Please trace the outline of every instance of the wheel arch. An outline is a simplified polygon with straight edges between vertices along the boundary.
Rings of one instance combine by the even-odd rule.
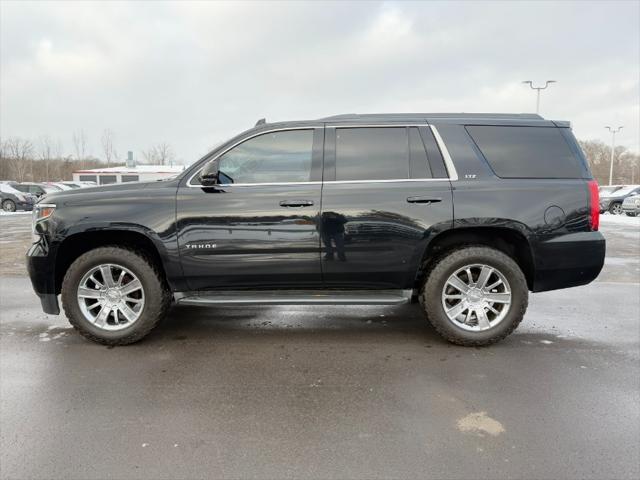
[[[436,260],[450,251],[463,246],[478,245],[491,247],[503,252],[513,258],[521,269],[526,279],[529,290],[533,288],[535,268],[532,249],[529,239],[519,229],[508,227],[471,226],[449,229],[440,233],[431,240],[424,251],[415,280],[415,287],[419,288]]]
[[[153,240],[148,233],[134,228],[121,228],[119,229],[94,229],[78,232],[68,236],[57,246],[55,265],[55,292],[60,293],[63,279],[71,264],[81,255],[96,248],[110,245],[133,249],[144,253],[157,267],[166,281],[167,275],[162,257],[161,248],[158,247],[158,242]]]

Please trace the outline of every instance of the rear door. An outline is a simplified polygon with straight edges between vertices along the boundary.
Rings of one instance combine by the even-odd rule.
[[[326,129],[324,175],[320,227],[322,246],[322,266],[323,280],[326,287],[412,289],[418,265],[428,242],[437,233],[452,226],[453,212],[451,186],[443,158],[431,128],[426,123],[407,125],[328,125]]]
[[[220,184],[213,188],[203,188],[196,175],[179,188],[177,198],[178,241],[181,261],[185,277],[190,290],[254,288],[290,288],[319,287],[321,282],[318,221],[320,208],[323,128],[295,128],[273,130],[250,135],[212,160],[219,163]]]

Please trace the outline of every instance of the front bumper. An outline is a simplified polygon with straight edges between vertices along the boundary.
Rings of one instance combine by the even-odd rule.
[[[48,314],[58,315],[60,311],[57,297],[55,281],[55,255],[43,239],[40,242],[32,244],[26,255],[26,262],[27,268],[32,284],[34,290],[40,299],[43,311]]]
[[[601,214],[607,212],[609,209],[612,202],[611,200],[602,200],[601,198],[600,203],[600,212]]]
[[[32,202],[25,202],[17,201],[16,203],[15,201],[16,206],[16,210],[31,211],[33,210],[34,203]]]
[[[640,214],[640,205],[638,205],[634,203],[628,204],[630,203],[623,203],[622,208],[623,212],[626,213],[632,213],[638,215]]]
[[[565,288],[587,284],[594,280],[599,274],[604,264],[606,249],[606,241],[600,232],[594,232],[580,232],[563,235],[539,241],[534,251],[535,272],[532,291],[537,292]]]

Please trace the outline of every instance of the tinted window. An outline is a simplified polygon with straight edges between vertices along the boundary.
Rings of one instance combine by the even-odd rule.
[[[111,184],[116,183],[117,179],[116,175],[100,175],[99,177],[100,181],[100,185]]]
[[[336,180],[368,180],[405,179],[409,177],[409,163],[407,129],[403,127],[383,128],[340,128],[336,130]]]
[[[79,181],[86,181],[97,182],[97,176],[95,175],[80,175],[79,177]]]
[[[293,130],[268,133],[252,138],[235,147],[220,157],[219,161],[220,183],[267,183],[290,182],[304,182],[310,180],[312,158],[313,130]]]
[[[432,174],[427,157],[426,151],[417,127],[410,127],[409,132],[410,168],[410,177],[415,179],[426,178],[431,178]]]
[[[584,173],[580,160],[575,157],[559,129],[554,127],[519,127],[497,126],[468,126],[467,130],[498,177],[509,178],[582,178]]]
[[[121,177],[121,181],[124,182],[135,182],[139,180],[139,176],[137,175],[122,175]]]

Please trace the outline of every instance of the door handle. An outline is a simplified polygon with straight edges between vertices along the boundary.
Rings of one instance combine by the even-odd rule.
[[[304,207],[311,206],[315,203],[314,202],[310,200],[283,200],[279,202],[279,205],[283,207]]]
[[[413,196],[407,198],[407,202],[412,203],[418,203],[429,204],[441,202],[442,200],[441,198],[437,198],[424,196]]]

